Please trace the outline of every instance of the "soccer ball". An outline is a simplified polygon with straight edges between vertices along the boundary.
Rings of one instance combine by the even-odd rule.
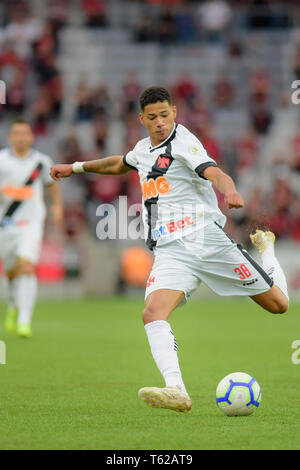
[[[253,377],[246,373],[240,372],[235,372],[224,377],[217,386],[216,395],[216,401],[219,408],[228,416],[246,416],[251,414],[259,407],[262,396],[260,386]]]

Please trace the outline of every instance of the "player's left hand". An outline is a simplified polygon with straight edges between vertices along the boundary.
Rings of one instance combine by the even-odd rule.
[[[61,224],[63,220],[63,208],[62,206],[58,204],[54,204],[52,207],[52,218],[53,222],[57,224]]]
[[[244,206],[244,201],[242,197],[236,192],[232,192],[234,193],[226,194],[225,197],[225,203],[226,205],[229,209],[234,208],[240,208]]]
[[[72,165],[70,164],[56,164],[50,168],[50,175],[54,181],[59,181],[62,179],[60,178],[65,178],[71,176],[73,173]]]

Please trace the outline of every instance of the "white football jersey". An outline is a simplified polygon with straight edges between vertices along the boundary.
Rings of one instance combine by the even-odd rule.
[[[0,187],[3,191],[0,195],[0,223],[2,227],[14,224],[20,224],[35,223],[40,224],[44,221],[46,210],[44,201],[43,186],[54,182],[49,174],[50,168],[53,164],[51,158],[32,148],[25,158],[16,157],[11,148],[6,148],[0,151]]]
[[[139,141],[132,151],[128,152],[123,158],[126,165],[138,171],[140,179],[143,198],[143,219],[146,242],[151,249],[157,246],[199,230],[209,223],[216,222],[224,227],[226,218],[219,208],[216,195],[211,182],[202,176],[202,172],[209,166],[216,166],[216,162],[209,156],[200,141],[184,126],[176,124],[166,140],[157,146],[153,147],[149,137]]]

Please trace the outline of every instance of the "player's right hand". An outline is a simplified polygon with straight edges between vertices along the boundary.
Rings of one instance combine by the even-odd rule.
[[[227,194],[225,194],[225,203],[229,209],[234,208],[240,208],[244,206],[244,201],[242,197],[235,191]]]
[[[73,173],[71,164],[57,164],[50,168],[50,175],[54,181],[60,181],[61,178],[65,178],[71,176]]]

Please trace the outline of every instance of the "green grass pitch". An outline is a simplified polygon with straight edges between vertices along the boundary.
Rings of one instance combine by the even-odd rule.
[[[0,339],[6,342],[7,364],[0,367],[0,449],[90,449],[129,450],[260,449],[300,449],[300,366],[292,363],[292,342],[300,337],[300,304],[293,303],[285,315],[273,315],[264,311],[248,299],[195,300],[174,312],[170,321],[179,346],[179,356],[184,380],[193,401],[193,409],[186,415],[166,410],[151,409],[137,399],[137,390],[144,386],[163,386],[163,381],[152,359],[141,319],[143,299],[112,298],[74,301],[41,301],[37,304],[34,320],[34,336],[28,341],[3,332],[5,305],[0,303],[1,320]],[[215,405],[215,390],[219,381],[229,372],[244,371],[254,376],[262,388],[261,407],[248,417],[227,417]]]

